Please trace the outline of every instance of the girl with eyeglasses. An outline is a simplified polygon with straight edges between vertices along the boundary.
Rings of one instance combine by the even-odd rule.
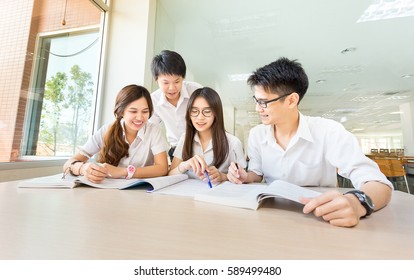
[[[187,172],[190,178],[197,178],[204,180],[207,172],[212,183],[216,184],[227,180],[227,173],[231,162],[237,163],[241,169],[246,167],[246,161],[241,142],[237,137],[226,132],[224,126],[223,108],[220,97],[217,92],[207,86],[194,91],[189,100],[186,112],[186,132],[181,137],[177,145],[169,174],[172,175]]]

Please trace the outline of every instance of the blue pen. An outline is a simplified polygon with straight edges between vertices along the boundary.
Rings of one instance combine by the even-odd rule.
[[[212,185],[207,171],[205,171],[205,174],[207,178],[209,187],[212,188]]]

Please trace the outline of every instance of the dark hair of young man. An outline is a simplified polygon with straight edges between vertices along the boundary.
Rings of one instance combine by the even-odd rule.
[[[153,106],[151,97],[149,91],[144,87],[136,85],[128,85],[121,89],[117,95],[114,110],[115,120],[106,133],[104,137],[104,143],[99,153],[97,161],[102,163],[106,162],[117,167],[122,157],[128,157],[129,144],[125,140],[122,127],[120,121],[123,117],[124,112],[127,106],[132,102],[141,98],[145,98],[147,102],[150,114],[149,117],[153,114]]]
[[[301,64],[295,60],[290,60],[284,57],[282,57],[277,60],[256,70],[248,79],[247,82],[251,87],[258,86],[263,88],[266,92],[276,94],[280,96],[294,92],[296,92],[299,96],[299,103],[307,91],[309,84],[308,78]]]
[[[184,79],[186,75],[186,65],[181,55],[176,52],[168,50],[164,50],[154,57],[152,61],[151,67],[152,75],[156,81],[160,75],[175,75],[180,76]]]
[[[226,159],[229,153],[229,146],[224,125],[224,120],[222,103],[220,97],[216,91],[208,87],[200,88],[194,91],[190,98],[187,108],[186,117],[186,132],[182,156],[184,161],[189,159],[194,156],[193,151],[193,143],[194,137],[197,132],[196,128],[193,125],[190,114],[194,102],[196,98],[201,97],[206,100],[213,113],[214,120],[211,127],[213,153],[214,155],[212,165],[218,168]]]

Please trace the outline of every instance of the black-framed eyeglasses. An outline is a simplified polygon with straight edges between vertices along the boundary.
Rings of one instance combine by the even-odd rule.
[[[212,109],[208,108],[206,108],[201,110],[202,115],[206,117],[211,117],[213,113]],[[199,116],[200,112],[200,110],[195,108],[192,108],[190,111],[190,115],[191,117],[195,117]]]
[[[254,100],[256,104],[257,104],[261,107],[263,108],[267,108],[267,104],[273,102],[278,101],[278,100],[287,96],[293,93],[294,92],[287,94],[285,94],[274,99],[268,100],[257,100],[257,99],[254,95],[253,98]]]

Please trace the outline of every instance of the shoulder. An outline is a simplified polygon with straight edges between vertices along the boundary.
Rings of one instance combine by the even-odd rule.
[[[151,93],[151,98],[154,104],[155,105],[159,103],[160,101],[161,96],[162,98],[163,93],[161,89],[159,89],[155,90],[155,91]]]
[[[183,81],[183,87],[185,87],[188,93],[191,94],[196,90],[196,89],[204,87],[202,85],[196,82],[188,81]]]
[[[108,130],[108,129],[114,125],[114,121],[113,123],[107,123],[100,127],[94,134],[95,135],[99,135],[103,136]]]
[[[268,130],[269,130],[270,125],[258,124],[260,125],[257,125],[250,130],[250,135],[253,136],[258,136],[260,137],[266,135]]]
[[[230,134],[231,133],[226,132],[226,136],[228,140],[228,142],[232,145],[238,144],[240,143],[241,145],[241,142],[239,138],[234,135]]]
[[[334,120],[321,117],[303,116],[304,120],[308,125],[311,130],[315,129],[334,130],[345,130],[344,126],[340,123]]]
[[[155,123],[151,122],[148,121],[146,124],[146,129],[147,133],[150,132],[152,132],[161,131],[161,127],[159,123]]]

